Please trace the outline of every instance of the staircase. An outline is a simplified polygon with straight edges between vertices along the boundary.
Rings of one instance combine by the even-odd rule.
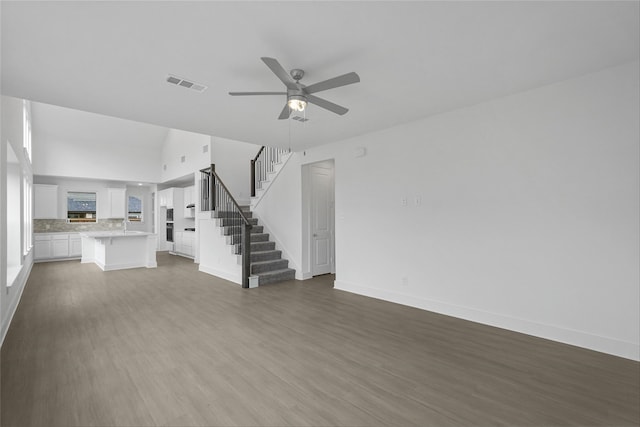
[[[282,252],[275,249],[275,242],[270,241],[270,237],[268,233],[264,233],[264,227],[258,224],[258,219],[254,218],[249,206],[241,206],[244,215],[252,225],[250,238],[251,250],[250,269],[251,281],[257,277],[258,286],[295,279],[295,270],[288,268],[288,260],[282,258]],[[222,229],[223,235],[227,236],[227,244],[233,246],[233,253],[238,255],[242,254],[242,250],[241,237],[239,232],[241,225],[238,225],[238,213],[227,211],[216,211],[214,215],[217,218],[218,224]]]

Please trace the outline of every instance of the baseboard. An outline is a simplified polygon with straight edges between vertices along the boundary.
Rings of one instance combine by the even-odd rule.
[[[243,284],[242,283],[242,277],[237,274],[230,272],[221,270],[211,267],[200,264],[199,267],[199,271],[221,278],[239,285]]]
[[[11,323],[20,301],[29,276],[33,266],[33,262],[29,262],[27,268],[23,267],[11,287],[7,287],[7,292],[14,289],[18,289],[17,294],[11,301],[4,316],[1,318],[1,325],[0,348],[1,348]]]
[[[64,258],[60,258],[42,259],[34,260],[34,263],[38,263],[55,262],[68,261],[77,260],[81,260],[81,256],[76,256],[72,257]]]
[[[333,283],[335,289],[417,308],[470,321],[513,331],[609,354],[633,360],[640,361],[640,345],[578,331],[507,316],[501,314],[488,312],[468,307],[460,306],[440,301],[421,298],[369,287],[365,287],[357,284],[337,280]]]

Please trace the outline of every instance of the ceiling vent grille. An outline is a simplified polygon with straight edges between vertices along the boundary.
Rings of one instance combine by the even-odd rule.
[[[295,120],[299,121],[300,122],[305,122],[310,120],[308,118],[304,118],[299,116],[293,116],[292,119]]]
[[[173,75],[169,74],[166,79],[167,82],[171,84],[176,85],[202,93],[207,89],[206,85],[198,83]]]

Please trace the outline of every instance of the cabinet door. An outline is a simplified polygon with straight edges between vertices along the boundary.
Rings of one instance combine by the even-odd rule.
[[[40,240],[36,238],[34,248],[35,246],[35,250],[34,255],[35,260],[47,259],[52,257],[51,248],[51,239],[44,240]]]
[[[82,254],[82,247],[81,238],[78,236],[70,236],[69,239],[69,256],[75,257],[77,256],[81,256]]]
[[[51,242],[52,258],[64,258],[69,256],[69,242],[68,235],[65,235],[64,238],[61,236],[56,236],[52,238]]]
[[[58,212],[58,186],[54,185],[34,184],[34,219],[57,219],[58,217],[57,210]]]
[[[195,203],[194,190],[194,186],[184,188],[184,215],[185,218],[191,218],[195,217],[195,209],[186,207]]]
[[[181,253],[182,253],[188,256],[194,256],[194,243],[195,233],[191,232],[184,232],[182,238],[182,248]]]
[[[159,190],[158,193],[159,206],[162,207],[166,207],[167,205],[166,194],[166,190]]]
[[[183,252],[182,251],[183,241],[183,232],[175,232],[174,230],[174,252],[179,253]]]
[[[125,189],[116,189],[112,188],[108,189],[109,205],[109,218],[125,218],[126,216]]]
[[[169,208],[173,208],[174,206],[174,199],[173,194],[174,196],[173,188],[169,188],[171,189],[166,189],[166,206]]]

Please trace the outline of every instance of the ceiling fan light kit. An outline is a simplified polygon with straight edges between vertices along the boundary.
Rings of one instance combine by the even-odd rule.
[[[347,113],[348,109],[319,97],[312,95],[314,93],[347,85],[359,82],[360,80],[359,76],[354,72],[349,73],[307,86],[298,82],[305,74],[303,70],[299,69],[292,69],[288,74],[276,59],[267,57],[260,58],[282,82],[288,90],[285,92],[229,92],[229,95],[234,96],[273,95],[287,95],[287,101],[278,119],[288,119],[290,115],[291,111],[304,111],[308,103],[311,103],[339,115],[343,115]]]
[[[288,106],[291,110],[298,111],[302,112],[306,108],[307,102],[305,97],[300,95],[292,95],[288,97],[288,103],[287,101]]]

